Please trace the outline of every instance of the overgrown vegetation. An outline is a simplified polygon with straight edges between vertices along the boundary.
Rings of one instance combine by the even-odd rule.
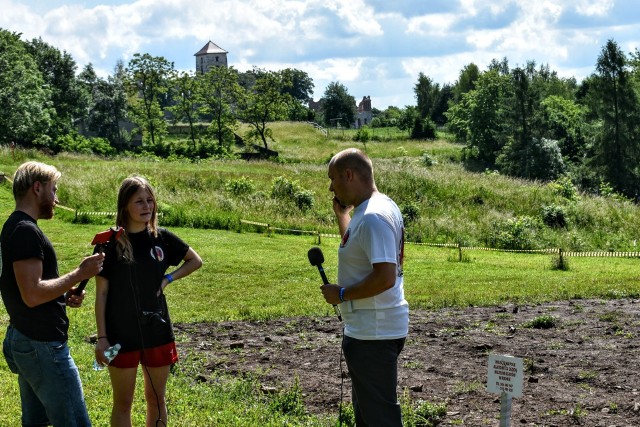
[[[640,234],[639,208],[632,202],[613,193],[597,196],[581,193],[566,176],[550,183],[534,182],[506,177],[496,173],[472,173],[462,167],[460,157],[463,146],[440,139],[433,141],[412,141],[405,139],[401,144],[389,141],[369,141],[366,148],[375,165],[377,186],[397,202],[404,215],[408,240],[415,242],[448,243],[505,249],[542,249],[561,248],[566,251],[633,251]],[[164,160],[154,157],[120,155],[106,159],[89,155],[64,153],[51,158],[38,151],[0,146],[0,169],[10,175],[23,160],[34,158],[52,162],[64,172],[59,197],[63,205],[82,212],[112,212],[115,205],[116,189],[123,178],[133,173],[146,175],[158,190],[164,225],[229,230],[240,230],[240,219],[267,223],[276,228],[335,233],[336,227],[330,201],[326,164],[333,154],[355,143],[347,136],[340,133],[326,137],[308,124],[280,122],[271,124],[278,141],[272,145],[279,153],[279,161],[247,161],[229,159],[188,161],[183,159]],[[83,215],[60,211],[59,216],[70,221],[107,224],[114,218]]]

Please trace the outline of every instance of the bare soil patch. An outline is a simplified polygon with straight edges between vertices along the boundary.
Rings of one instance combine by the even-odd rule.
[[[640,300],[620,299],[563,301],[532,306],[471,307],[466,309],[412,310],[410,320],[410,333],[399,363],[399,391],[408,390],[412,399],[421,399],[434,403],[446,402],[447,414],[441,425],[496,426],[500,411],[499,396],[486,392],[488,353],[505,354],[523,358],[526,364],[523,397],[513,399],[511,425],[621,427],[640,426]],[[320,318],[292,318],[261,322],[224,322],[175,325],[176,333],[181,334],[180,352],[192,351],[206,356],[206,370],[198,376],[205,382],[214,370],[239,375],[258,374],[264,386],[289,387],[298,376],[308,412],[314,413],[337,414],[341,388],[341,369],[346,370],[344,362],[340,363],[341,324],[334,317]],[[527,328],[524,324],[542,316],[554,316],[556,326],[546,329]],[[348,378],[344,380],[344,402],[350,402],[350,384]]]

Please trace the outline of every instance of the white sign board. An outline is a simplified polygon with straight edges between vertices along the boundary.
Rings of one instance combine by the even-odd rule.
[[[487,391],[499,394],[505,393],[510,397],[521,397],[523,385],[523,359],[509,356],[489,354]]]

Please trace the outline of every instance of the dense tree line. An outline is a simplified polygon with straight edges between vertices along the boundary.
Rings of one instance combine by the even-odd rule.
[[[227,152],[241,121],[250,125],[251,131],[245,137],[256,140],[266,149],[271,137],[268,122],[285,119],[298,120],[313,120],[313,113],[305,106],[313,93],[313,80],[304,72],[293,68],[275,72],[255,68],[242,74],[233,68],[213,67],[205,76],[176,71],[173,63],[164,58],[143,54],[135,54],[128,64],[117,63],[112,74],[106,78],[99,77],[90,63],[76,75],[77,65],[70,55],[51,46],[40,39],[23,42],[19,34],[0,29],[0,97],[5,110],[0,119],[0,144],[13,142],[28,147],[36,146],[56,152],[64,150],[89,151],[105,154],[131,148],[131,138],[142,139],[142,150],[165,156],[172,150],[177,154],[206,157]],[[170,123],[188,126],[189,146],[169,148],[165,142]],[[127,132],[126,122],[132,123]]]
[[[467,166],[479,170],[495,170],[508,175],[539,180],[552,180],[565,176],[582,189],[596,193],[614,191],[637,200],[640,181],[640,54],[637,50],[627,56],[612,39],[600,51],[594,73],[578,84],[574,78],[562,78],[546,65],[538,66],[532,61],[523,66],[510,67],[506,58],[492,61],[485,71],[480,72],[475,64],[470,64],[461,70],[458,81],[450,88],[435,86],[429,78],[421,75],[415,88],[420,122],[442,124],[464,145],[464,158]],[[446,110],[442,111],[441,98],[448,98]]]
[[[39,147],[56,152],[64,150],[109,154],[132,147],[132,139],[142,142],[138,149],[162,156],[174,154],[192,157],[225,156],[229,151],[241,122],[249,125],[250,131],[244,137],[267,150],[272,136],[267,123],[279,120],[314,120],[329,126],[351,127],[355,121],[356,100],[340,82],[330,82],[320,102],[320,112],[312,111],[307,106],[313,94],[314,82],[304,71],[293,69],[272,71],[256,68],[242,73],[231,67],[214,67],[204,75],[176,71],[173,63],[162,57],[136,53],[127,65],[119,61],[108,78],[99,77],[90,63],[76,75],[77,67],[72,57],[39,39],[23,41],[20,34],[0,29],[0,100],[4,108],[0,120],[0,145],[14,142],[23,146]],[[595,192],[612,191],[637,199],[640,180],[640,51],[625,54],[612,39],[600,51],[594,73],[579,83],[573,78],[562,78],[546,65],[538,65],[533,61],[511,68],[506,58],[493,60],[483,71],[473,62],[463,67],[455,84],[439,84],[421,72],[414,87],[416,104],[400,108],[392,106],[383,111],[373,109],[372,127],[394,126],[406,131],[411,138],[426,139],[435,138],[437,129],[446,130],[465,146],[463,152],[466,166],[476,170],[489,170],[530,179],[551,180],[566,176],[582,189]],[[169,124],[178,124],[187,129],[187,141],[166,144]]]

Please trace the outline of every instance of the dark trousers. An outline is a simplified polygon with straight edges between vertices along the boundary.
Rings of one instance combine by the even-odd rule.
[[[390,340],[360,340],[345,336],[343,342],[343,350],[352,383],[352,400],[357,427],[402,427],[401,409],[397,397],[397,363],[398,357],[404,346],[405,338]]]

